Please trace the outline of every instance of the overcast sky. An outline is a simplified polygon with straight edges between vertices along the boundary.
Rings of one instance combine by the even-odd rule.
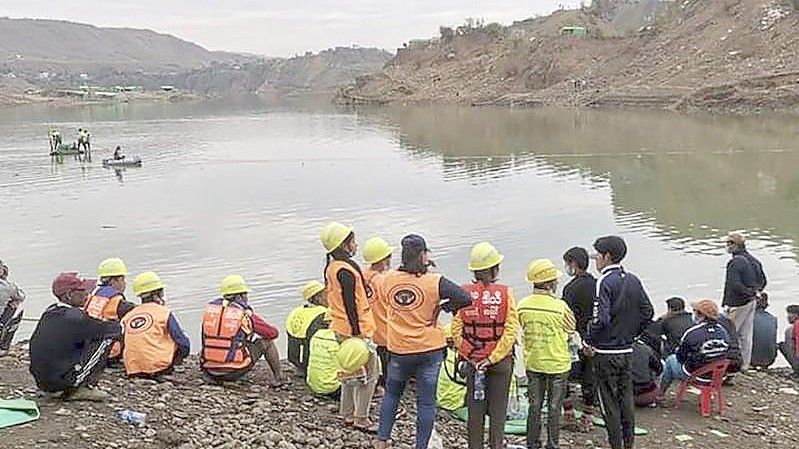
[[[495,21],[506,23],[558,9],[559,5],[574,6],[579,4],[579,0],[357,0],[128,0],[83,0],[78,2],[63,0],[0,0],[0,16],[59,19],[88,23],[103,26],[146,28],[174,35],[200,44],[210,49],[246,52],[275,56],[288,56],[308,50],[316,51],[338,45],[375,46],[392,50],[410,39],[436,35],[439,24],[456,25],[468,17],[484,18],[488,22]]]

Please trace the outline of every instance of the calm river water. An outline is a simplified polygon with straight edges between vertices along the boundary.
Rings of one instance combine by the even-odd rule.
[[[720,298],[727,258],[720,240],[728,229],[747,229],[752,237],[750,248],[763,262],[768,275],[773,313],[784,322],[784,305],[799,301],[797,250],[799,229],[799,126],[792,117],[733,118],[646,112],[429,108],[377,109],[356,112],[329,107],[206,103],[198,104],[136,104],[56,109],[41,106],[0,110],[0,233],[0,257],[12,266],[12,278],[29,293],[26,316],[37,317],[52,300],[49,283],[59,271],[75,270],[92,275],[101,258],[122,256],[133,273],[156,270],[168,285],[167,298],[197,345],[201,310],[217,293],[218,282],[227,274],[240,273],[251,283],[253,307],[281,327],[289,310],[300,303],[299,287],[309,279],[320,279],[324,258],[317,231],[330,219],[353,224],[361,242],[375,234],[397,243],[409,231],[427,236],[440,270],[453,279],[467,281],[466,261],[472,244],[489,239],[507,256],[501,275],[521,296],[529,290],[524,281],[525,266],[534,258],[548,257],[560,264],[562,252],[574,245],[590,246],[596,236],[615,233],[625,236],[631,250],[625,265],[641,276],[659,312],[668,296]],[[93,136],[94,164],[69,161],[54,166],[47,155],[47,128],[56,124],[68,138],[79,126],[88,126]],[[117,143],[144,160],[143,168],[114,172],[98,163]]]

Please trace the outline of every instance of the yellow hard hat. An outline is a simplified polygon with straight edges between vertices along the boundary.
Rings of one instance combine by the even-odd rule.
[[[98,268],[98,278],[106,278],[120,276],[127,276],[128,272],[125,264],[122,259],[118,258],[110,258],[102,261]]]
[[[149,271],[140,274],[135,277],[133,283],[133,291],[136,296],[140,296],[164,288],[165,286],[155,272]]]
[[[339,368],[346,372],[352,372],[357,370],[366,365],[370,356],[368,346],[365,340],[356,337],[352,337],[341,343],[337,355],[337,360]]]
[[[320,241],[328,253],[332,252],[343,244],[349,235],[353,233],[353,228],[347,226],[336,222],[331,222],[323,228],[320,234]]]
[[[379,262],[389,256],[395,251],[396,247],[389,245],[387,241],[379,237],[372,237],[365,242],[362,252],[364,259],[367,263],[372,264]]]
[[[325,285],[316,280],[312,280],[305,284],[302,290],[302,293],[304,300],[308,300],[325,289]]]
[[[479,271],[488,269],[498,265],[503,261],[504,256],[500,254],[494,246],[487,242],[482,242],[474,246],[471,251],[468,267],[469,271]]]
[[[220,290],[222,295],[225,296],[234,294],[247,293],[250,291],[243,277],[239,275],[231,275],[224,278],[221,283]]]
[[[547,259],[538,259],[531,262],[528,267],[527,274],[527,280],[534,284],[540,284],[555,280],[561,277],[563,273],[559,271],[551,260]]]

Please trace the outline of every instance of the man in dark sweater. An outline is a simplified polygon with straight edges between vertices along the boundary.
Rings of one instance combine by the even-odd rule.
[[[740,340],[740,344],[742,360],[741,371],[745,372],[750,368],[752,349],[754,320],[756,309],[756,301],[762,297],[767,281],[761,263],[746,250],[744,237],[740,232],[729,233],[726,242],[728,251],[732,256],[727,265],[722,307],[726,307],[728,315],[734,324]]]
[[[588,327],[588,342],[594,353],[594,366],[601,406],[607,427],[608,438],[611,449],[630,449],[634,447],[634,394],[631,374],[632,364],[632,346],[635,339],[650,324],[654,313],[652,305],[640,280],[633,274],[626,271],[620,264],[627,252],[627,245],[618,235],[598,238],[594,244],[596,269],[602,274],[597,282],[592,319]]]
[[[92,388],[98,377],[106,366],[107,357],[113,343],[121,334],[120,322],[112,321],[105,322],[91,318],[81,309],[88,295],[96,283],[92,280],[82,280],[74,273],[62,273],[53,281],[52,290],[60,302],[47,308],[41,317],[30,341],[30,370],[40,390],[53,395],[60,395],[65,400],[77,400],[100,401],[107,399],[107,393]]]
[[[778,319],[767,311],[768,305],[768,301],[765,294],[757,303],[757,307],[754,320],[753,333],[753,341],[751,361],[751,366],[758,368],[768,368],[775,362],[777,354],[777,343]]]
[[[586,340],[588,333],[588,325],[592,316],[594,298],[596,291],[596,279],[587,271],[589,263],[589,253],[583,248],[575,247],[568,250],[563,256],[567,273],[574,278],[563,288],[563,299],[570,307],[575,317],[576,323],[576,329],[582,339]],[[592,358],[582,350],[579,355],[579,363],[573,363],[570,379],[580,383],[582,392],[583,410],[580,428],[588,430],[593,426],[593,418],[596,399],[596,383],[594,378]],[[573,409],[574,399],[569,394],[564,404],[566,420]]]
[[[665,358],[674,353],[680,342],[685,331],[694,325],[692,314],[685,310],[685,302],[682,298],[676,297],[671,297],[666,302],[668,311],[654,322],[646,331],[651,335],[657,337],[660,342],[663,338],[665,341],[661,347],[654,348],[662,354],[661,358]]]

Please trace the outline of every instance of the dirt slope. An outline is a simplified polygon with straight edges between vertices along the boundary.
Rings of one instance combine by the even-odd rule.
[[[560,11],[546,18],[526,20],[492,34],[481,28],[432,43],[427,48],[403,50],[380,72],[342,90],[338,98],[344,103],[437,102],[472,104],[536,105],[541,104],[660,107],[738,111],[773,110],[795,110],[799,93],[799,58],[797,54],[799,17],[790,0],[685,0],[663,3],[659,7],[646,0],[606,0],[592,7],[573,11]],[[591,36],[587,38],[560,36],[558,30],[565,25],[580,25],[588,28]],[[636,20],[642,20],[642,28],[633,32],[628,31]]]

